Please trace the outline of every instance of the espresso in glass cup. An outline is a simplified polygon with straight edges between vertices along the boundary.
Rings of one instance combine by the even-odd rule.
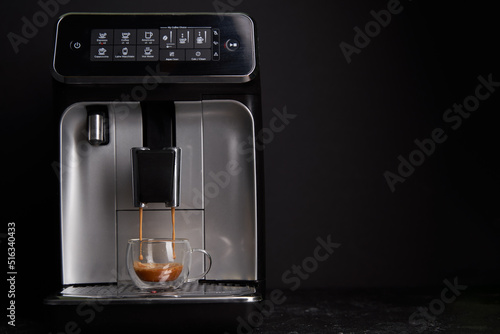
[[[176,289],[183,285],[184,283],[197,281],[203,277],[209,272],[211,265],[211,258],[209,253],[202,249],[192,249],[188,239],[177,238],[174,240],[166,238],[159,238],[157,239],[131,239],[128,241],[127,254],[127,268],[130,276],[134,284],[141,289],[165,289],[169,288]],[[206,269],[203,273],[194,277],[189,277],[192,255],[195,251],[201,253],[208,258]]]

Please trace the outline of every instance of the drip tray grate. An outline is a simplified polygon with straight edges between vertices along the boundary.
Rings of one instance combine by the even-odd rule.
[[[205,283],[201,284],[197,282],[184,284],[181,288],[177,289],[155,290],[142,290],[137,287],[130,281],[115,284],[103,285],[75,286],[67,286],[62,290],[58,299],[68,301],[76,299],[104,299],[110,302],[188,302],[196,301],[197,302],[252,302],[261,300],[261,298],[256,292],[256,288],[251,286],[245,286],[226,284]]]

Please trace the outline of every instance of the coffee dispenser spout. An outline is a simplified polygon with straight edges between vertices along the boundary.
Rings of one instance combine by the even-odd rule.
[[[181,150],[177,147],[171,147],[160,149],[152,149],[145,147],[137,147],[131,149],[134,207],[143,207],[148,203],[165,203],[165,207],[179,207],[180,180],[180,172]]]

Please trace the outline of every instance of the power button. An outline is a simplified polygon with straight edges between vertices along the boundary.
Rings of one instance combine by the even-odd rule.
[[[73,50],[79,50],[82,46],[82,44],[78,41],[71,41],[70,44],[70,48]]]

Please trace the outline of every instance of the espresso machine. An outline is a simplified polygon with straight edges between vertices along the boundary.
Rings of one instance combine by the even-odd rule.
[[[197,326],[207,331],[217,325],[229,332],[263,299],[265,286],[264,239],[263,161],[257,138],[262,127],[256,33],[252,19],[241,13],[68,13],[57,22],[53,63],[55,107],[59,123],[59,160],[61,221],[62,289],[45,301],[53,330],[67,333],[67,326],[87,332],[141,330],[153,326],[164,328]],[[145,238],[172,237],[171,211],[175,207],[176,237],[189,239],[192,247],[207,250],[213,259],[210,271],[203,279],[174,290],[156,291],[141,290],[131,283],[125,260],[128,239],[139,238],[139,209],[143,215],[143,233]],[[192,275],[202,273],[208,265],[205,258],[193,256]]]

